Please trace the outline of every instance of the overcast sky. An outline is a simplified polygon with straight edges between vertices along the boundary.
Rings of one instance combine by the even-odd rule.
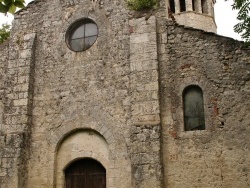
[[[216,4],[215,5],[215,19],[217,26],[217,33],[220,35],[222,35],[237,39],[238,40],[242,39],[240,37],[240,36],[233,31],[233,26],[237,23],[237,19],[236,18],[237,13],[236,11],[232,11],[232,7],[231,6],[233,2],[233,0],[227,0],[229,1],[221,0],[217,0]],[[5,22],[11,23],[13,16],[11,15],[5,16],[1,14],[0,15],[0,25],[2,25],[2,23],[7,23]],[[32,0],[26,0],[26,3],[30,2]]]

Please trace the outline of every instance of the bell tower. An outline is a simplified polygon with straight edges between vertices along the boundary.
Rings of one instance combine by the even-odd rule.
[[[169,15],[175,19],[177,23],[191,27],[204,30],[205,31],[217,33],[216,32],[217,27],[214,18],[214,5],[216,1],[217,0],[168,0],[168,10]]]

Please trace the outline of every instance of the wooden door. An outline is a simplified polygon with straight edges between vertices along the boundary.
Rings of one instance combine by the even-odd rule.
[[[66,184],[66,188],[106,188],[106,171],[104,167],[98,162],[92,159],[86,158],[87,159],[82,159],[74,162],[65,170]]]

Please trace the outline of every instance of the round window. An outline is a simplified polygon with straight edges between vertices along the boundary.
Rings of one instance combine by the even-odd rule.
[[[92,20],[88,18],[86,18],[77,21],[71,25],[66,34],[66,42],[69,48],[73,51],[80,52],[80,51],[84,51],[91,47],[93,45],[97,38],[98,34],[98,28],[95,22]]]

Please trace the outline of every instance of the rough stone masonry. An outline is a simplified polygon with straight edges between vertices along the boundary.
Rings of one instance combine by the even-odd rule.
[[[125,1],[115,0],[36,0],[15,14],[10,40],[0,46],[0,165],[0,188],[69,188],[66,171],[73,163],[90,158],[105,168],[105,186],[100,188],[182,188],[236,188],[250,188],[250,53],[250,49],[245,47],[242,42],[200,30],[176,24],[169,18],[167,2],[161,0],[157,10],[146,12],[134,12],[129,10]],[[185,130],[185,114],[184,109],[185,89],[191,87],[202,89],[205,124],[205,130]],[[71,27],[80,20],[91,19],[98,27],[98,37],[91,47],[84,51],[78,52],[70,50],[66,42]]]

